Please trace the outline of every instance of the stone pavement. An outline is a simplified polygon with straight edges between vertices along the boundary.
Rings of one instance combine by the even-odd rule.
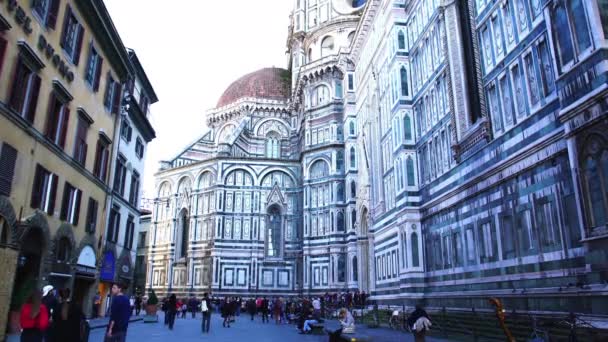
[[[298,334],[295,325],[278,325],[274,322],[262,324],[260,315],[252,323],[248,316],[242,315],[228,328],[223,328],[221,316],[217,314],[212,315],[210,333],[202,335],[201,330],[201,318],[200,314],[193,320],[189,314],[187,319],[178,318],[175,323],[174,330],[170,331],[164,324],[163,312],[159,312],[159,323],[144,323],[140,321],[130,323],[127,337],[127,341],[143,341],[147,342],[166,341],[171,339],[181,342],[207,340],[221,342],[237,342],[241,341],[252,342],[285,342],[324,342],[329,340],[327,336],[304,335]],[[375,342],[409,342],[414,340],[410,334],[382,328],[376,329],[368,329],[362,326],[357,326],[357,331],[366,334]],[[105,329],[93,329],[90,334],[89,342],[103,342]],[[447,340],[432,338],[427,338],[427,342],[446,342]]]

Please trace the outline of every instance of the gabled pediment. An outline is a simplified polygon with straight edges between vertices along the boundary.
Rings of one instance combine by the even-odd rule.
[[[282,206],[286,204],[284,196],[280,188],[276,182],[268,196],[266,201],[269,206],[273,204],[278,204]]]

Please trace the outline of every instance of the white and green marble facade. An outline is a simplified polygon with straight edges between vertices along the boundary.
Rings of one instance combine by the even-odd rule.
[[[344,0],[295,0],[289,36],[291,97],[284,101],[250,98],[208,112],[209,132],[169,163],[157,174],[158,192],[151,231],[157,237],[150,251],[148,285],[160,292],[291,295],[360,289],[370,292],[376,301],[411,305],[422,300],[429,306],[457,308],[486,308],[488,297],[500,297],[513,309],[608,314],[606,293],[608,249],[608,85],[608,17],[603,1],[563,0],[368,0],[364,7],[345,12]],[[267,136],[272,130],[281,147],[278,154],[268,151]],[[274,209],[280,211],[280,225],[269,227]],[[189,223],[188,236],[182,236],[184,216]]]

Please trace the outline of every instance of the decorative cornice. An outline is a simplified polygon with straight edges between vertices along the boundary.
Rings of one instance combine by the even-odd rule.
[[[66,88],[57,80],[53,80],[52,83],[53,89],[56,94],[59,98],[60,101],[64,103],[71,102],[74,98]]]
[[[78,107],[77,110],[78,115],[90,125],[91,125],[94,123],[94,119],[89,115],[83,107]]]
[[[11,29],[12,27],[8,21],[0,13],[0,32],[5,31],[7,31]]]
[[[17,43],[19,50],[19,55],[24,58],[26,63],[34,70],[38,71],[44,68],[45,66],[44,62],[42,61],[31,47],[24,41],[22,40]]]

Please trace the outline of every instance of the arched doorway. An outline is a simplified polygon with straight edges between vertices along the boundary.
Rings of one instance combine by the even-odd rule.
[[[11,316],[14,316],[13,312],[18,315],[20,309],[34,289],[38,287],[42,260],[46,247],[44,234],[41,228],[34,226],[30,226],[25,232],[20,241],[20,248],[14,282],[10,307],[11,312]],[[8,333],[12,333],[16,326],[12,323]]]
[[[359,287],[361,291],[366,291],[369,295],[370,287],[370,281],[372,281],[370,271],[370,253],[369,249],[370,249],[368,237],[367,237],[369,228],[368,225],[368,210],[365,206],[360,210],[361,216],[359,222],[360,222],[358,236],[365,239],[359,239],[359,251],[362,262],[358,266],[360,267],[359,278]]]
[[[176,244],[177,248],[176,254],[178,258],[186,258],[189,245],[189,221],[188,212],[185,208],[180,211],[178,222],[178,235],[177,241],[180,243]]]

